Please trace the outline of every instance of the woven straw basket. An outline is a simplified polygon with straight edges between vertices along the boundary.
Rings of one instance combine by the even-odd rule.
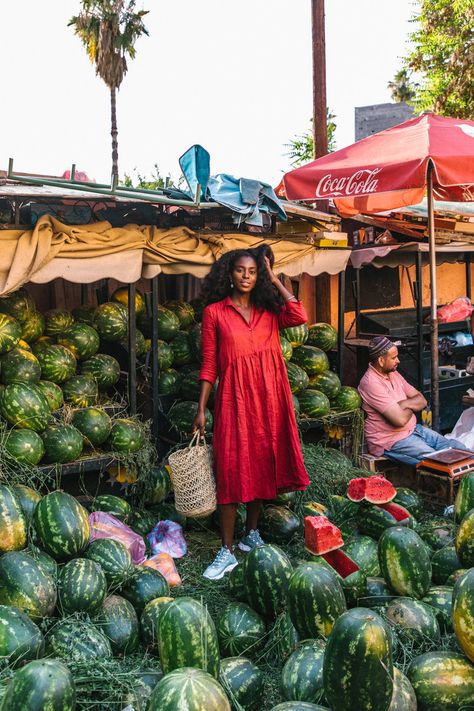
[[[216,489],[212,466],[212,448],[204,442],[200,442],[199,430],[197,431],[188,446],[170,454],[168,459],[175,496],[175,508],[181,514],[192,517],[204,517],[214,512],[216,508]]]

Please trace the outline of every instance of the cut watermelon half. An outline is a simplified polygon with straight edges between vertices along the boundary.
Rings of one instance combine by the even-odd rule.
[[[320,555],[333,551],[342,547],[344,543],[340,530],[323,515],[317,516],[307,516],[304,520],[304,525],[305,547],[311,554]]]
[[[360,569],[358,565],[342,550],[338,549],[324,554],[321,557],[328,562],[335,571],[344,579]]]
[[[398,504],[391,502],[379,505],[379,507],[385,510],[392,515],[397,522],[399,522],[411,517],[410,512],[404,507]]]
[[[350,500],[357,503],[364,500],[366,490],[366,486],[367,478],[364,477],[354,478],[355,479],[350,480],[348,487],[347,496]]]
[[[390,502],[396,495],[396,490],[392,483],[382,476],[374,476],[366,478],[365,497],[366,501],[375,504],[384,504]]]

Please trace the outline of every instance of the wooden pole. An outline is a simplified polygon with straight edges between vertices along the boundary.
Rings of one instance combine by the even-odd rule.
[[[327,154],[328,150],[327,129],[327,107],[326,84],[326,60],[325,37],[325,13],[324,0],[311,0],[312,16],[312,47],[313,69],[313,128],[314,150],[314,159],[318,158]]]

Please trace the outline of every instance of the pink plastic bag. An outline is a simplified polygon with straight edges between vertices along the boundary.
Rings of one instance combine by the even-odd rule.
[[[187,547],[181,526],[176,522],[168,520],[162,520],[157,523],[153,529],[147,536],[153,556],[159,553],[166,553],[175,558],[179,558],[185,555],[187,551]]]
[[[89,519],[90,528],[91,532],[90,537],[90,541],[103,538],[110,538],[119,541],[129,550],[132,560],[135,565],[141,564],[145,560],[146,548],[143,538],[129,527],[113,516],[104,512],[97,511],[90,514]]]
[[[473,305],[468,297],[459,297],[448,304],[439,308],[437,312],[439,323],[450,323],[469,319],[474,308]]]

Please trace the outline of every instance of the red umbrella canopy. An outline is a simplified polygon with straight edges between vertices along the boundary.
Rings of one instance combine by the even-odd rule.
[[[427,181],[427,166],[430,159],[434,166],[433,177],[434,197],[440,200],[459,202],[474,200],[474,121],[424,114],[364,139],[348,147],[325,156],[285,174],[283,180],[287,198],[293,200],[334,199],[337,208],[342,214],[372,213],[420,203],[425,193]]]

